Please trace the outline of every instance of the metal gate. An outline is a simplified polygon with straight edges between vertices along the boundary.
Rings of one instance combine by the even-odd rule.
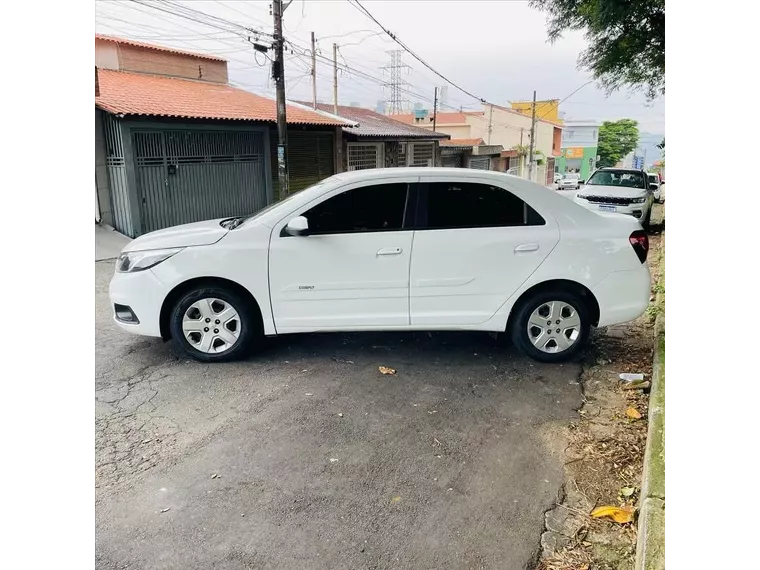
[[[138,197],[140,202],[143,233],[181,224],[210,219],[249,214],[265,207],[269,202],[265,166],[265,145],[263,132],[196,130],[133,130],[133,143]]]
[[[442,166],[447,167],[451,167],[462,168],[462,154],[456,153],[458,154],[446,154],[441,156],[442,162]]]
[[[469,166],[471,169],[475,169],[490,170],[490,157],[484,156],[486,157],[471,157]]]

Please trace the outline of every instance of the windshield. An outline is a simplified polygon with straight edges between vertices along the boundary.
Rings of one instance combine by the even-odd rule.
[[[565,179],[572,180],[578,179],[579,177],[580,176],[576,173],[569,173],[564,175]]]
[[[300,191],[297,191],[282,200],[274,202],[260,210],[249,215],[233,219],[227,227],[229,229],[234,229],[246,222],[258,218],[276,207],[286,203],[286,202],[290,201],[305,190]],[[324,179],[306,189],[319,187],[319,186],[324,184],[328,179]]]
[[[589,179],[586,184],[591,185],[618,186],[632,188],[645,188],[644,178],[642,173],[638,171],[609,171],[601,170],[595,172]]]

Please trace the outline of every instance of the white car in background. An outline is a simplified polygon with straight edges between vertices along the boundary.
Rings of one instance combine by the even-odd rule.
[[[318,331],[383,331],[462,330],[506,332],[520,350],[538,361],[555,362],[569,359],[582,347],[591,326],[604,326],[633,320],[645,311],[649,301],[648,238],[634,219],[622,216],[600,216],[585,210],[547,187],[501,173],[457,168],[383,168],[336,174],[253,215],[194,223],[149,233],[131,241],[118,258],[109,291],[116,323],[128,332],[174,340],[181,351],[198,361],[211,362],[243,357],[267,336]]]
[[[638,220],[643,228],[648,229],[653,201],[654,185],[650,183],[646,172],[642,170],[618,168],[602,168],[595,171],[585,184],[583,190],[576,193],[575,202],[593,211],[626,214]]]
[[[576,173],[565,173],[558,183],[558,190],[564,190],[571,189],[578,190],[580,187],[580,175]]]
[[[659,175],[656,173],[647,173],[647,175],[650,185],[654,184],[657,188],[653,192],[653,196],[654,200],[658,203],[662,201],[662,188],[663,184],[661,183]]]

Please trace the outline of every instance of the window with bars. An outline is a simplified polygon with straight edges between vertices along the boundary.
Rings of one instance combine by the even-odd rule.
[[[402,167],[407,166],[407,144],[401,141],[398,146],[397,166]]]
[[[349,143],[347,146],[347,161],[348,171],[377,168],[381,167],[382,154],[381,145],[373,143],[372,144],[364,143]]]

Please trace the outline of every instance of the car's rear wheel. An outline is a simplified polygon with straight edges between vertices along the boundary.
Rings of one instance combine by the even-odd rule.
[[[588,338],[590,323],[589,311],[582,297],[572,292],[557,290],[548,290],[539,292],[522,302],[517,308],[511,323],[511,336],[513,342],[521,352],[538,361],[551,363],[565,361],[573,357],[581,348]]]
[[[197,360],[205,362],[216,362],[234,360],[247,356],[255,345],[259,343],[263,337],[261,318],[256,308],[246,299],[234,291],[220,286],[206,286],[189,291],[177,301],[170,317],[170,324],[172,337],[177,347],[184,353]]]

